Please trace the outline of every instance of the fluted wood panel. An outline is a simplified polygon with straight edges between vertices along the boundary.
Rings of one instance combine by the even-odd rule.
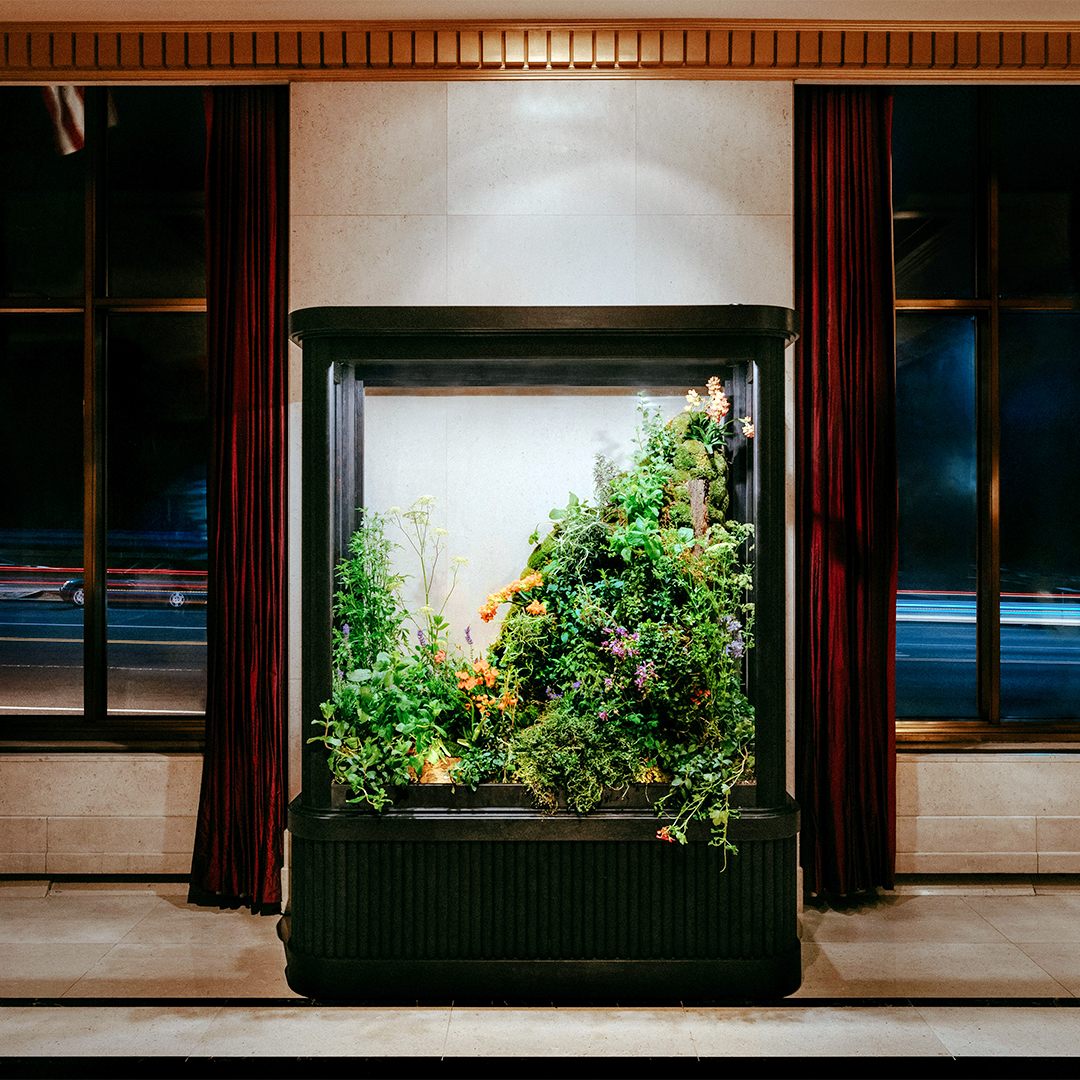
[[[680,847],[650,841],[473,841],[469,842],[317,841],[293,836],[292,946],[308,955],[336,960],[669,960],[766,958],[790,948],[796,932],[794,838],[741,842],[739,856],[730,856],[725,870],[723,852],[699,842]]]
[[[597,77],[787,78],[899,80],[950,77],[1061,79],[1080,71],[1080,23],[970,27],[884,25],[658,21],[649,23],[572,25],[295,23],[267,28],[267,24],[137,25],[0,25],[0,81],[80,81],[138,79],[217,81],[432,78]]]

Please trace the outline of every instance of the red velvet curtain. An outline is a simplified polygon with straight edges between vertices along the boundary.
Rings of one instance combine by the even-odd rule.
[[[891,99],[882,88],[800,87],[796,89],[796,303],[803,327],[796,351],[796,559],[796,795],[802,810],[801,857],[808,893],[847,895],[892,884],[895,860],[895,605],[897,558],[897,499],[890,139]]]
[[[207,287],[211,440],[208,497],[209,540],[208,671],[206,745],[189,898],[192,902],[230,906],[246,905],[266,915],[280,910],[286,792],[284,767],[286,447],[287,331],[285,196],[287,165],[285,90],[277,87],[223,87],[205,93],[208,133],[206,176]]]

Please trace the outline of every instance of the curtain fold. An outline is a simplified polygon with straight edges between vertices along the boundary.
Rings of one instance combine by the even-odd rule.
[[[801,859],[808,893],[846,895],[892,884],[895,860],[895,608],[897,561],[897,496],[890,140],[891,98],[882,88],[796,87],[796,303],[803,327],[796,351],[796,795],[802,810]]]
[[[280,910],[286,791],[284,769],[286,468],[287,316],[284,184],[287,166],[284,126],[288,99],[278,87],[223,87],[205,92],[208,131],[206,192],[208,350],[211,438],[208,496],[209,565],[207,731],[189,901],[222,906],[250,905],[253,911],[269,914]]]

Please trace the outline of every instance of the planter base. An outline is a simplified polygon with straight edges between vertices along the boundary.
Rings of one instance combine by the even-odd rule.
[[[656,840],[657,819],[650,808],[629,808],[581,816],[564,812],[551,816],[506,804],[494,806],[396,808],[379,815],[347,809],[292,807],[291,911],[281,920],[290,988],[318,1000],[480,999],[625,1001],[774,999],[795,992],[801,979],[797,918],[795,841],[799,816],[794,802],[773,810],[745,808],[729,829],[739,854],[729,855],[707,843],[707,829],[685,846]]]
[[[426,960],[421,963],[402,961],[364,961],[305,956],[286,945],[287,977],[290,987],[315,1000],[385,1001],[390,1000],[505,1000],[532,1004],[584,1002],[607,1004],[707,1001],[757,1001],[783,997],[797,990],[801,982],[801,951],[797,945],[783,954],[759,960],[513,961]]]

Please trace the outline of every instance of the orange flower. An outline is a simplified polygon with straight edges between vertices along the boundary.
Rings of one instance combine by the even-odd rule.
[[[446,658],[446,654],[445,650],[438,650],[434,655],[433,659],[435,663],[442,663]]]
[[[533,601],[525,609],[527,613],[534,615],[543,615],[547,613],[546,604],[540,601]]]
[[[676,838],[670,836],[668,832],[668,827],[664,825],[656,834],[656,838],[668,841],[674,843]]]

